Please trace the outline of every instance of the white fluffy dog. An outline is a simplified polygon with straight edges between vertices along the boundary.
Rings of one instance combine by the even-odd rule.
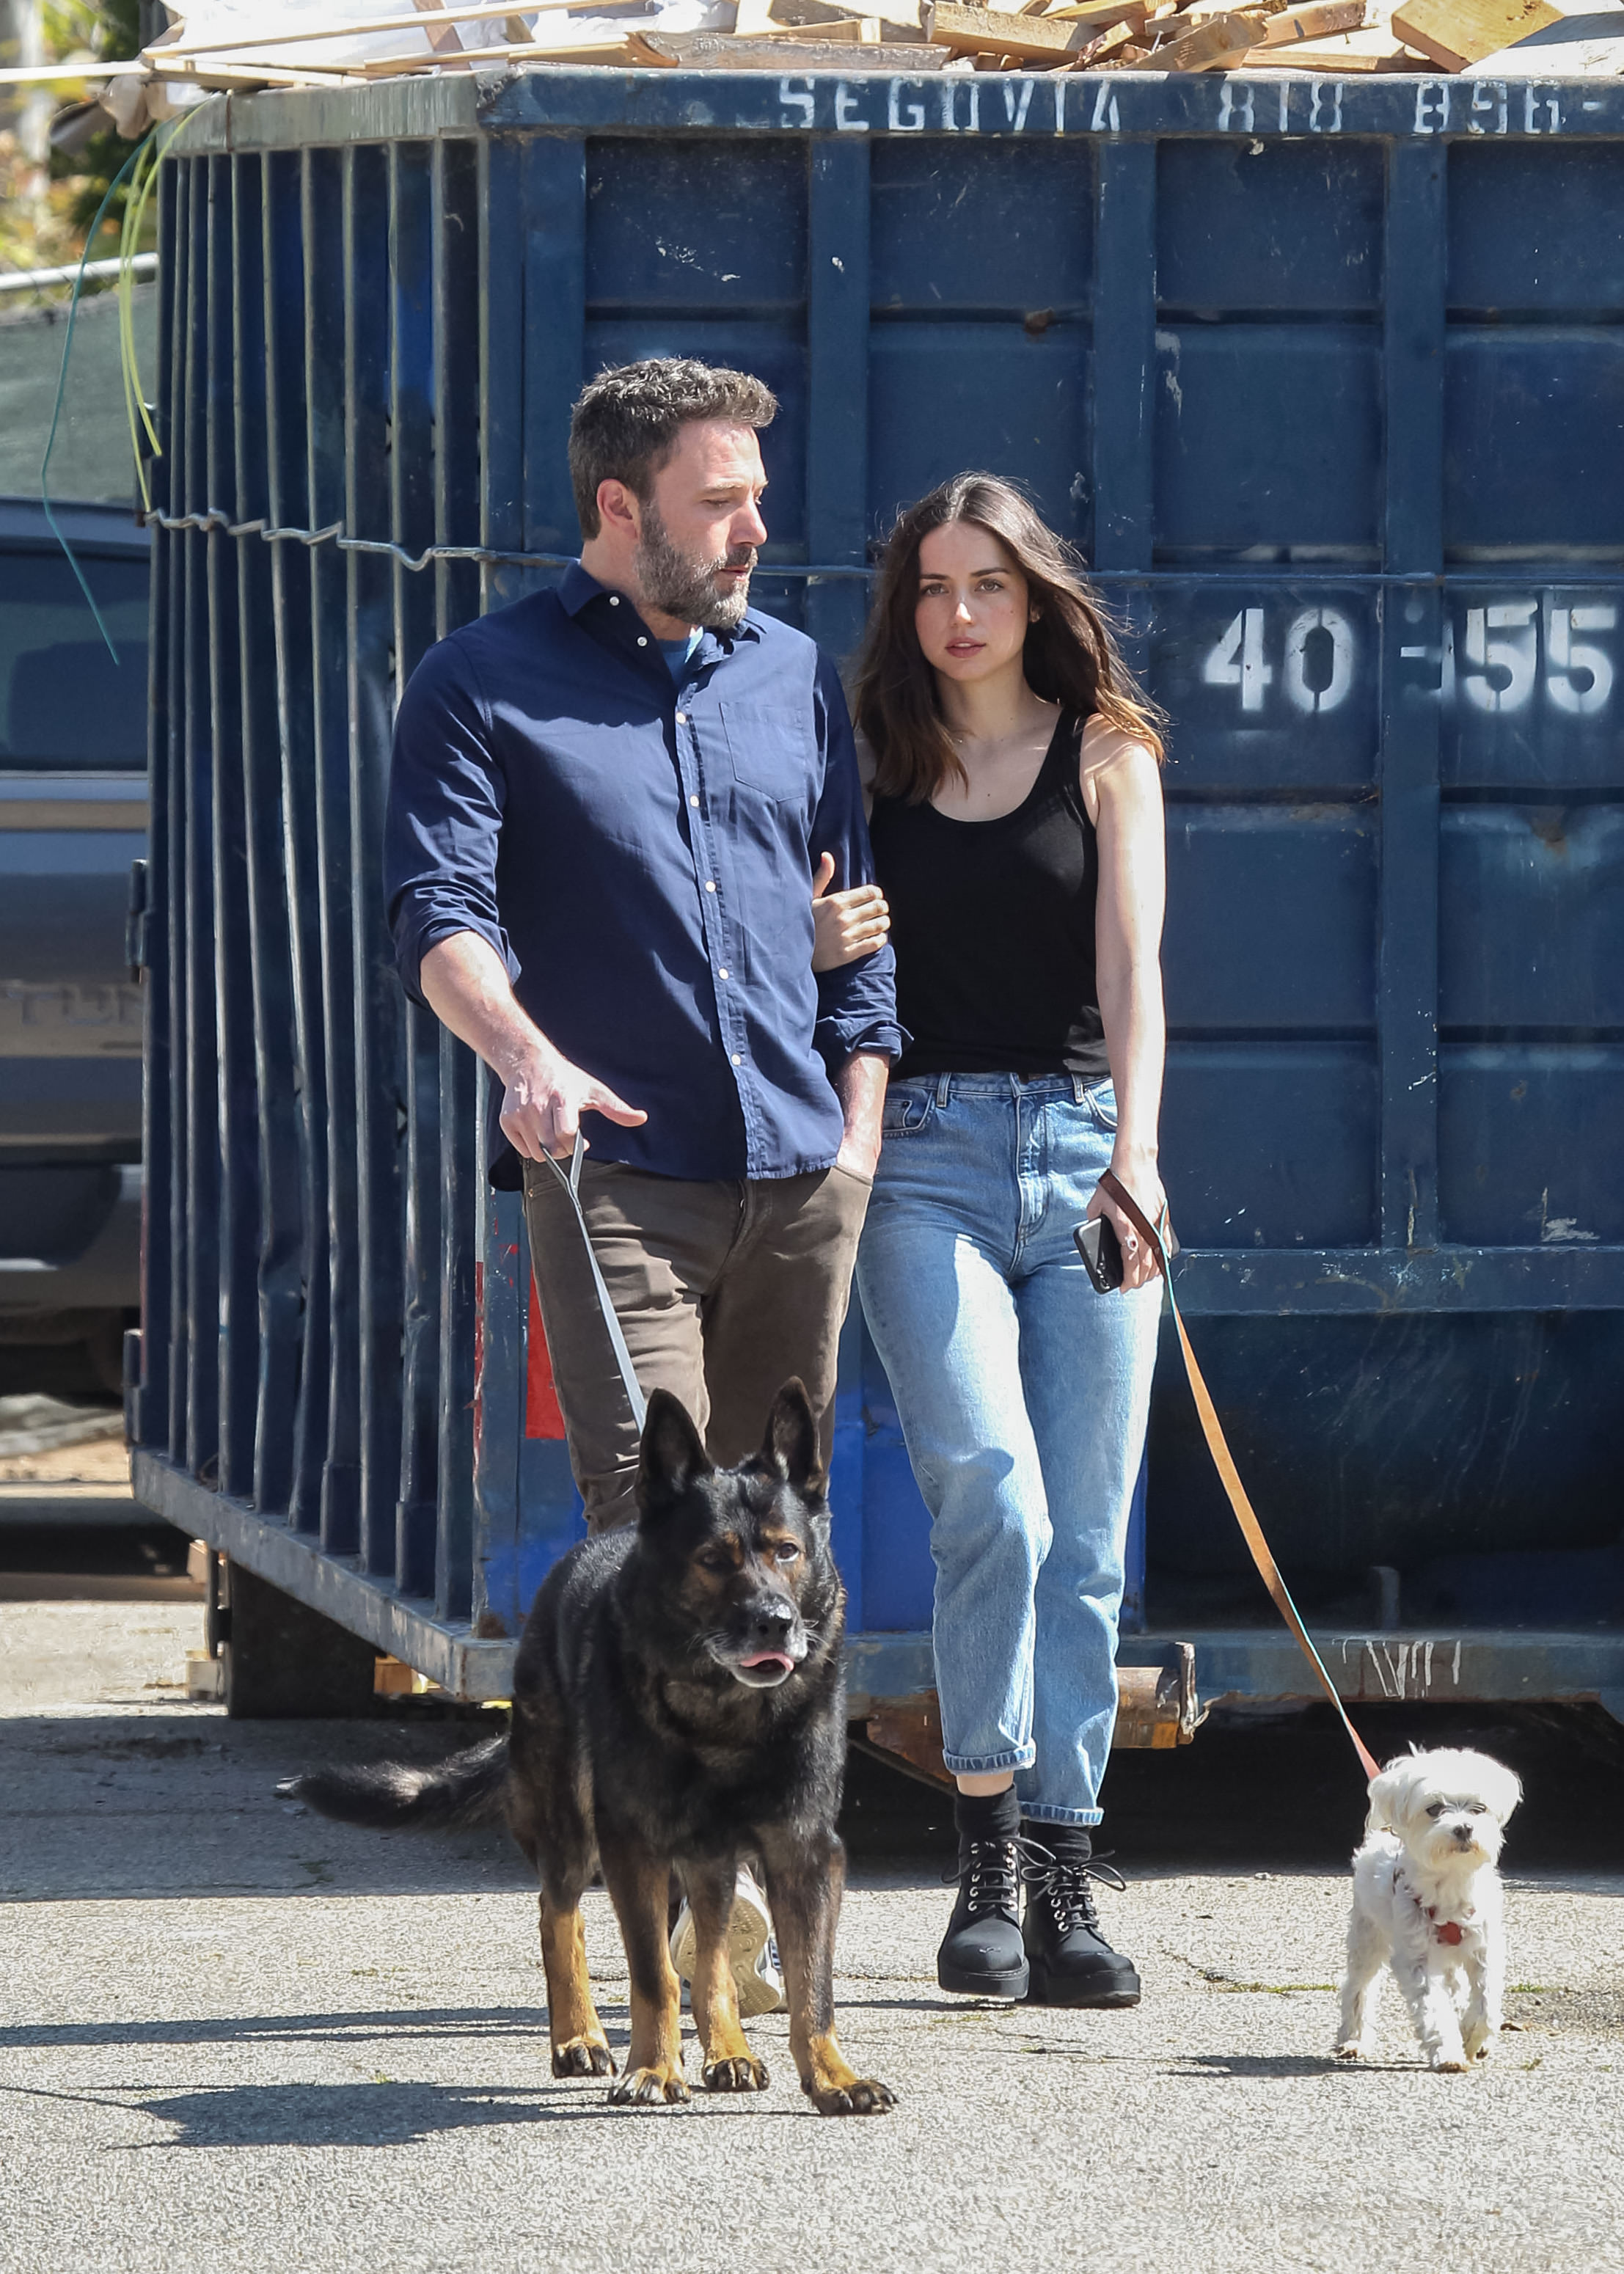
[[[1500,2027],[1505,1969],[1502,1888],[1496,1865],[1506,1823],[1522,1795],[1520,1781],[1509,1769],[1481,1753],[1462,1750],[1417,1751],[1392,1761],[1371,1782],[1366,1837],[1353,1858],[1354,1888],[1336,2055],[1348,2061],[1369,2056],[1370,2023],[1382,1965],[1389,1962],[1432,2069],[1460,2073],[1487,2053]]]

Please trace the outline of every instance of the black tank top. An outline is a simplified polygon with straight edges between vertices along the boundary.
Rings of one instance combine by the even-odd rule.
[[[877,797],[870,825],[877,877],[890,904],[899,1020],[913,1037],[895,1075],[1007,1072],[1028,1077],[1067,1073],[1099,1081],[1109,1073],[1095,977],[1096,834],[1084,807],[1079,781],[1083,720],[1063,712],[1032,791],[1016,809],[996,819],[969,823],[945,817],[929,804]]]

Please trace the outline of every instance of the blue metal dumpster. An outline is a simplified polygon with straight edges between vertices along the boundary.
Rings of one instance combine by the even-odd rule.
[[[433,637],[554,575],[576,542],[563,451],[572,395],[604,364],[673,351],[750,366],[784,404],[766,441],[772,531],[757,596],[844,654],[861,626],[870,547],[897,506],[966,463],[1020,477],[1088,556],[1171,723],[1165,1172],[1184,1249],[1180,1292],[1259,1509],[1349,1696],[1624,1698],[1624,1578],[1616,1394],[1624,1352],[1624,87],[1593,81],[538,72],[221,102],[165,162],[147,1007],[146,1311],[131,1374],[137,1492],[242,1564],[466,1696],[502,1695],[527,1596],[577,1528],[515,1203],[485,1189],[476,1066],[398,991],[379,905],[378,835],[394,700]],[[1162,1367],[1125,1654],[1192,1639],[1202,1696],[1297,1696],[1310,1685],[1245,1565],[1169,1361]],[[846,1338],[833,1486],[859,1700],[928,1683],[928,1533],[884,1381],[854,1317]]]

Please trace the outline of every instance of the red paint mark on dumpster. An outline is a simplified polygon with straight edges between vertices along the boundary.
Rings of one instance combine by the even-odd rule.
[[[526,1427],[526,1439],[563,1440],[566,1431],[555,1389],[551,1360],[533,1279],[529,1296]]]

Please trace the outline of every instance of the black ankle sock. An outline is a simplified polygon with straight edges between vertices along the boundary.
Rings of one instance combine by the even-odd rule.
[[[1020,1830],[1019,1803],[1012,1785],[991,1795],[967,1795],[961,1792],[956,1796],[954,1814],[956,1829],[962,1839],[1004,1840],[1015,1838]]]
[[[1072,1824],[1043,1822],[1027,1819],[1021,1822],[1020,1832],[1023,1837],[1045,1849],[1059,1862],[1088,1862],[1092,1856],[1091,1827]]]

